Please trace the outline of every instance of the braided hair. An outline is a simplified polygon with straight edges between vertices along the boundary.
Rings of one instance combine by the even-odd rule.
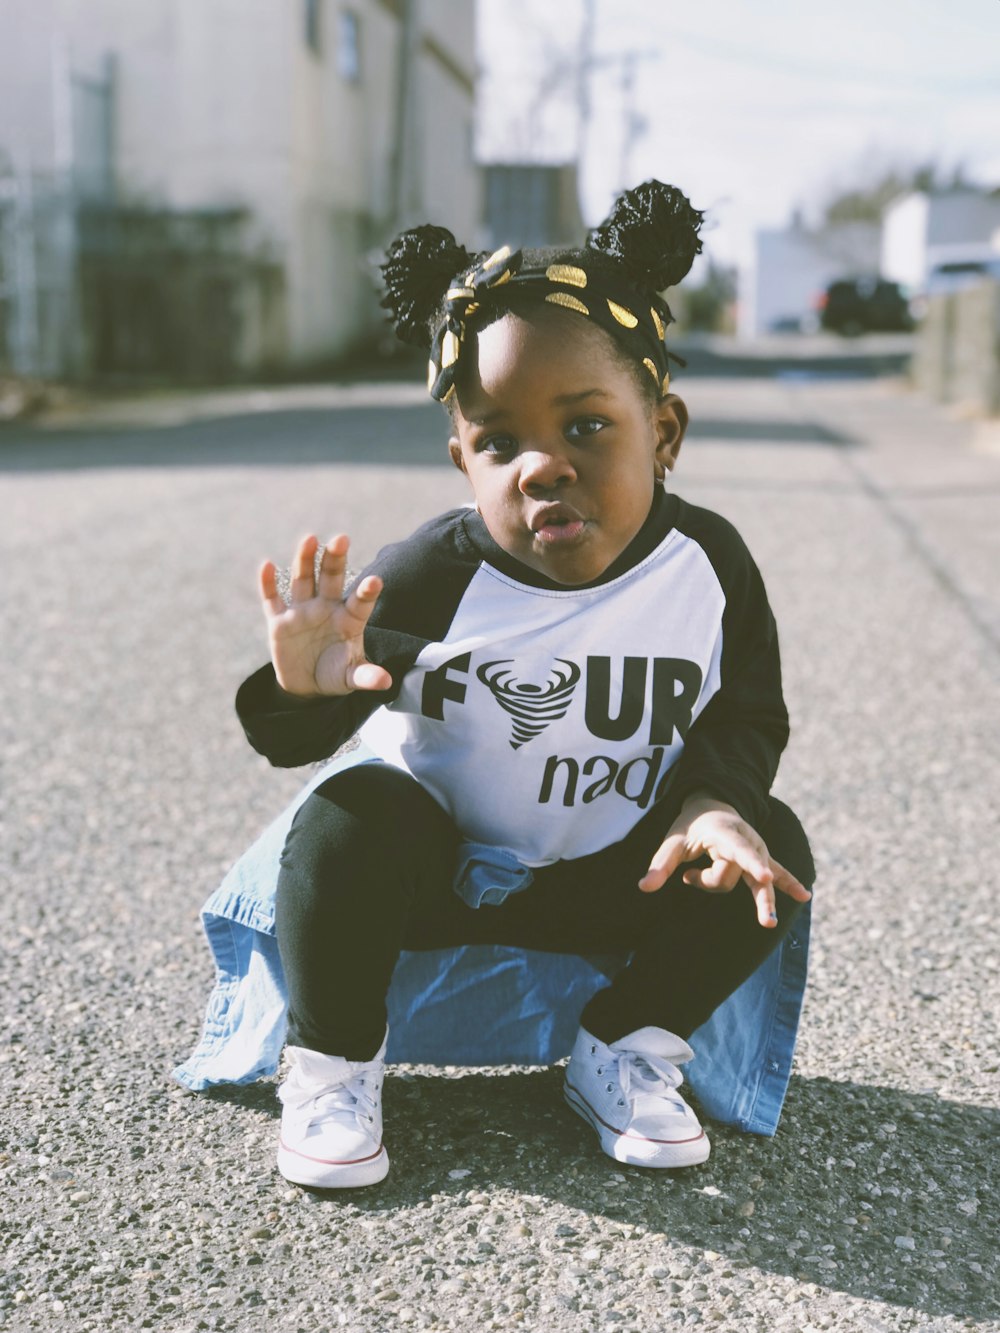
[[[698,232],[704,217],[677,188],[652,180],[620,195],[606,219],[589,233],[583,248],[519,252],[511,257],[506,247],[492,256],[468,252],[447,229],[425,224],[402,233],[389,247],[382,269],[385,286],[383,305],[390,313],[401,340],[432,352],[431,392],[453,407],[450,387],[442,391],[441,345],[451,329],[460,340],[509,313],[520,313],[546,299],[593,316],[612,337],[622,362],[635,371],[644,395],[659,396],[670,379],[657,370],[634,331],[638,321],[631,311],[644,303],[645,334],[655,326],[660,342],[672,316],[660,293],[680,282],[703,247]],[[598,285],[615,317],[609,320],[605,303],[585,305],[576,297],[589,280]],[[540,281],[525,280],[558,273],[564,290],[557,293]],[[662,346],[655,365],[666,368],[666,349]],[[460,319],[447,298],[461,299]],[[652,381],[641,368],[654,372]]]

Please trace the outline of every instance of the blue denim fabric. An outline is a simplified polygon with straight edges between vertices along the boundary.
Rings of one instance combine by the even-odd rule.
[[[581,957],[511,947],[478,945],[401,954],[388,994],[389,1062],[461,1065],[545,1065],[566,1057],[573,1046],[583,1005],[628,961],[623,956]],[[274,931],[274,900],[280,857],[294,814],[309,793],[339,770],[363,762],[381,762],[361,746],[320,769],[290,805],[236,863],[203,908],[202,919],[217,971],[200,1041],[188,1059],[173,1071],[178,1081],[195,1092],[223,1083],[246,1084],[276,1071],[286,1032],[286,995]],[[707,1116],[759,1135],[774,1135],[787,1089],[806,980],[810,917],[808,903],[777,951],[690,1038],[697,1057],[684,1071]],[[455,889],[472,906],[528,887],[531,874],[507,852],[466,844]]]
[[[476,909],[483,905],[501,905],[510,895],[525,891],[533,882],[533,872],[519,862],[514,854],[506,849],[488,847],[479,843],[463,842],[459,850],[453,887],[456,894],[470,907]]]

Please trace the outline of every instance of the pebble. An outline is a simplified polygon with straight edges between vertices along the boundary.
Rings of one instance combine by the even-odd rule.
[[[394,1167],[384,1185],[331,1197],[297,1189],[273,1172],[274,1080],[197,1097],[170,1086],[168,1070],[196,1038],[211,976],[197,911],[210,883],[293,796],[306,774],[271,769],[230,726],[232,686],[261,658],[246,572],[288,526],[323,521],[323,491],[349,495],[372,551],[386,539],[360,512],[370,504],[397,533],[413,526],[422,486],[435,513],[446,481],[440,468],[372,468],[355,435],[405,427],[393,409],[197,426],[153,434],[2,441],[18,465],[1,479],[18,501],[3,510],[11,579],[17,582],[22,540],[37,616],[5,619],[5,657],[21,675],[2,742],[19,748],[6,800],[4,865],[25,887],[7,895],[3,1055],[18,1079],[18,1114],[6,1150],[0,1323],[12,1333],[102,1333],[109,1328],[167,1333],[327,1333],[390,1329],[669,1333],[697,1314],[700,1328],[752,1333],[960,1333],[993,1326],[996,1277],[988,1106],[995,1105],[996,1029],[974,1019],[993,942],[992,875],[974,831],[992,819],[1000,771],[981,720],[993,694],[961,611],[851,477],[867,468],[918,533],[936,480],[900,421],[909,395],[871,383],[773,386],[764,378],[745,384],[697,380],[710,419],[792,424],[788,414],[843,405],[835,427],[865,447],[794,449],[707,441],[701,453],[708,503],[725,502],[763,560],[785,635],[798,729],[782,778],[821,863],[822,908],[794,1078],[778,1135],[770,1141],[714,1126],[711,1162],[689,1171],[657,1173],[610,1165],[562,1102],[558,1069],[389,1070],[387,1136]],[[980,505],[975,460],[948,419],[942,429],[956,440],[971,561]],[[951,964],[933,1010],[912,996],[912,979],[930,956]],[[74,656],[69,670],[37,626],[56,607]],[[867,418],[885,415],[901,445],[888,459],[868,439]],[[756,490],[722,485],[736,452],[754,471]],[[203,533],[211,527],[217,596],[206,596]],[[931,813],[948,799],[958,822],[940,842]],[[491,1255],[478,1251],[485,1213],[499,1211]],[[344,434],[344,462],[323,457],[321,437]],[[985,623],[1000,589],[973,587]],[[963,885],[940,911],[942,879]],[[150,651],[170,624],[170,653]],[[419,412],[404,432],[422,439]],[[951,547],[929,543],[946,567]],[[446,1162],[476,1164],[456,1178]],[[141,737],[156,736],[153,766]],[[580,1279],[563,1287],[571,1257]]]
[[[896,1236],[894,1241],[895,1247],[906,1250],[915,1250],[916,1246],[914,1239],[908,1236]]]

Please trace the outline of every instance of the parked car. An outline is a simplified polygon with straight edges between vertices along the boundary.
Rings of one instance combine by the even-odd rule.
[[[816,297],[815,306],[820,327],[847,336],[856,336],[865,332],[899,332],[912,330],[914,323],[907,294],[900,284],[875,276],[836,280]]]

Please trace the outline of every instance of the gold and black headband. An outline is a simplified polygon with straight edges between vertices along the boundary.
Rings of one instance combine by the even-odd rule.
[[[647,297],[602,273],[576,264],[555,263],[540,269],[523,269],[523,254],[503,246],[448,290],[443,301],[444,318],[433,337],[427,383],[432,398],[447,403],[455,390],[455,380],[467,342],[467,327],[472,316],[484,306],[502,299],[498,289],[507,285],[528,297],[575,312],[590,319],[618,339],[650,373],[660,394],[666,394],[670,379],[669,358],[664,339],[667,325],[673,320],[668,306],[659,296]]]

